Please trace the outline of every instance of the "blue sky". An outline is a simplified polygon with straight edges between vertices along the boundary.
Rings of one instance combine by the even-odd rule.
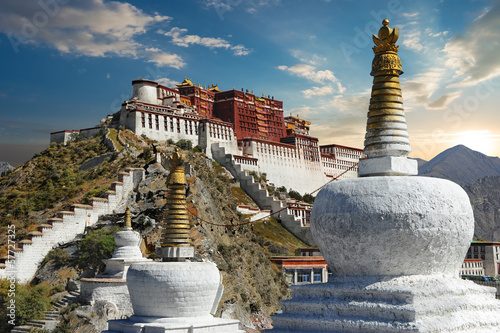
[[[362,148],[372,79],[369,74],[373,57],[371,35],[377,33],[383,18],[388,18],[391,26],[400,28],[399,44],[404,73],[401,78],[413,157],[429,159],[445,149],[461,143],[491,156],[500,155],[500,63],[500,1],[361,1],[207,0],[161,1],[47,0],[31,1],[4,0],[0,4],[0,51],[2,55],[0,71],[0,159],[17,166],[48,145],[50,131],[92,127],[107,115],[118,111],[122,101],[130,97],[132,79],[147,78],[171,86],[187,77],[203,85],[218,83],[221,89],[243,88],[283,100],[285,113],[298,115],[312,122],[311,132],[323,144],[334,143]]]

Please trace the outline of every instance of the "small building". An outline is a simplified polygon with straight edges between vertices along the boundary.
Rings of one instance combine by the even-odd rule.
[[[319,248],[315,247],[310,247],[308,248],[301,248],[300,251],[300,256],[322,256],[321,252],[320,252]]]
[[[484,270],[484,275],[488,276],[495,277],[499,276],[500,272],[500,242],[472,241],[471,245],[468,251],[465,259],[481,259]]]
[[[476,275],[481,276],[485,275],[483,264],[483,261],[480,259],[465,259],[463,263],[462,264],[460,275]]]
[[[309,227],[310,225],[310,216],[312,209],[313,205],[300,201],[294,200],[292,200],[287,202],[287,213],[295,216],[296,220],[300,220],[300,223],[301,227]]]
[[[272,263],[276,264],[282,271],[285,277],[286,282],[291,285],[318,283],[326,283],[328,280],[328,274],[326,260],[321,256],[296,256],[294,257],[273,257],[270,259]]]

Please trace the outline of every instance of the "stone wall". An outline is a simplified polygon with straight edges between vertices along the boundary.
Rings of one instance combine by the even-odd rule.
[[[72,240],[79,234],[84,233],[86,227],[94,225],[98,220],[101,215],[116,213],[123,210],[125,206],[124,202],[130,192],[134,190],[145,177],[145,171],[141,168],[129,168],[124,172],[118,173],[118,181],[112,183],[111,190],[106,192],[106,198],[92,198],[89,205],[77,204],[71,205],[71,210],[58,212],[55,217],[48,220],[46,224],[41,224],[38,228],[38,232],[33,232],[29,233],[27,238],[18,242],[13,265],[6,265],[5,269],[0,269],[0,278],[4,278],[15,276],[16,280],[21,283],[27,283],[34,277],[39,265],[43,259],[51,249]]]
[[[231,154],[226,154],[225,149],[217,144],[213,144],[211,148],[213,157],[216,161],[227,169],[235,178],[239,180],[241,188],[245,190],[248,195],[255,201],[261,210],[269,210],[274,217],[279,220],[285,229],[286,229],[299,239],[310,246],[314,246],[315,244],[308,226],[304,227],[301,226],[301,219],[296,218],[294,215],[288,214],[286,207],[282,201],[276,199],[272,196],[269,196],[266,189],[262,188],[259,183],[255,183],[253,177],[249,175],[242,167],[240,164],[236,164]]]

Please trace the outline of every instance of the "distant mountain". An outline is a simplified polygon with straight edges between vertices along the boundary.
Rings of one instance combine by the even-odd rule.
[[[472,184],[478,180],[490,176],[500,176],[500,158],[487,156],[481,153],[470,149],[463,145],[459,145],[444,151],[425,164],[419,167],[419,175],[424,176],[449,179],[463,186]]]
[[[0,176],[4,174],[6,172],[13,169],[13,167],[7,162],[0,161]]]

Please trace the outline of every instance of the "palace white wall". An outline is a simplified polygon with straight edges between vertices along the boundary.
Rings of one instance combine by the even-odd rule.
[[[291,147],[289,148],[279,144],[265,143],[257,141],[246,142],[247,145],[243,147],[243,153],[258,159],[258,171],[266,174],[267,179],[277,187],[284,186],[289,190],[290,188],[302,194],[306,193],[310,193],[325,184],[327,180],[322,167],[321,162],[305,160],[302,154],[301,150]],[[244,170],[253,171],[254,168],[247,168],[246,164],[241,166]]]

